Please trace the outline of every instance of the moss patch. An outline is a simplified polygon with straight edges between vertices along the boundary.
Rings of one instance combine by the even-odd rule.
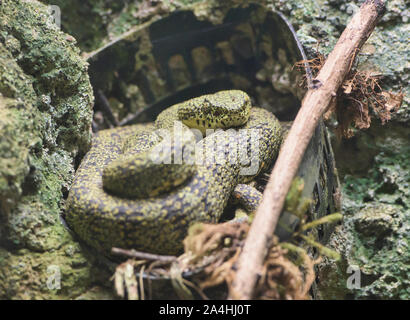
[[[64,197],[73,179],[75,160],[89,149],[93,96],[87,73],[87,65],[80,56],[73,40],[51,23],[47,7],[36,1],[25,1],[7,0],[2,2],[0,14],[0,236],[2,247],[0,251],[0,298],[43,298],[70,297],[89,285],[90,263],[86,261],[81,250],[61,223],[59,217]],[[64,287],[60,293],[44,290],[47,266],[51,264],[60,266]],[[66,254],[66,249],[70,246],[77,248],[72,256]],[[81,268],[69,268],[81,260]]]
[[[343,175],[343,209],[345,218],[343,224],[337,228],[331,239],[331,246],[342,254],[344,260],[337,264],[328,261],[321,266],[319,291],[322,298],[362,298],[409,299],[410,295],[408,275],[410,271],[409,241],[410,237],[410,162],[410,147],[406,138],[407,127],[396,123],[383,128],[379,125],[372,126],[367,132],[361,134],[352,140],[345,141],[336,146],[339,154],[356,154],[355,158],[339,156],[340,171]],[[347,273],[348,266],[359,266],[361,274],[361,288],[355,289],[347,289],[347,278],[352,275]]]

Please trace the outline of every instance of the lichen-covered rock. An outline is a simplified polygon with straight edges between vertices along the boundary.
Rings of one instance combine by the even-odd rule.
[[[75,37],[78,41],[81,49],[86,52],[90,52],[99,48],[136,25],[144,22],[145,18],[166,13],[186,5],[202,1],[200,0],[187,0],[173,1],[151,0],[118,0],[114,1],[100,0],[41,0],[46,4],[59,6],[62,13],[62,25],[64,30]]]
[[[410,5],[408,1],[402,0],[386,0],[386,13],[364,46],[359,56],[359,68],[374,71],[374,74],[383,75],[383,89],[398,92],[402,89],[405,94],[404,102],[397,114],[393,115],[395,121],[410,123],[410,45],[408,39],[408,35],[410,31]],[[365,0],[348,1],[344,0],[321,0],[319,1],[273,1],[273,7],[284,12],[296,27],[298,36],[309,52],[313,52],[317,49],[326,56],[332,50],[341,33],[354,14]]]
[[[332,235],[330,245],[342,254],[342,261],[338,263],[327,261],[320,266],[319,297],[328,299],[363,298],[409,299],[410,254],[409,242],[410,236],[410,146],[408,142],[408,136],[409,128],[399,123],[392,123],[384,127],[375,124],[366,132],[362,132],[352,140],[344,141],[337,147],[340,171],[344,176],[343,190],[344,195],[343,200],[344,222]],[[347,288],[347,280],[353,274],[346,272],[354,266],[358,267],[361,273],[360,288]],[[341,154],[355,154],[355,157],[346,157]]]
[[[22,249],[15,251],[10,251],[0,247],[0,299],[57,299],[74,298],[81,294],[97,279],[96,274],[91,267],[90,258],[84,255],[83,251],[77,243],[73,242],[71,238],[67,237],[65,238],[59,238],[61,246],[46,252],[38,252],[28,249]]]
[[[133,1],[127,0],[118,0],[114,1],[100,0],[87,1],[81,0],[41,0],[48,5],[55,5],[59,7],[61,11],[61,21],[63,29],[68,33],[76,38],[81,49],[85,51],[91,51],[101,46],[105,40],[109,37],[109,25],[117,14],[118,15]],[[132,21],[133,17],[128,15],[128,20]],[[118,29],[122,29],[120,26]]]
[[[88,286],[91,263],[86,260],[81,249],[61,223],[60,218],[63,196],[67,193],[73,177],[76,159],[88,150],[91,137],[90,131],[93,96],[87,73],[87,65],[80,56],[73,38],[62,32],[52,23],[46,6],[36,1],[5,0],[1,2],[0,19],[0,247],[0,298],[44,298],[69,297]],[[45,270],[52,264],[61,268],[61,291],[51,292],[45,285]],[[66,253],[69,247],[76,248],[71,255]],[[81,267],[69,267],[81,260]]]
[[[360,212],[346,213],[343,225],[337,227],[330,242],[331,246],[337,249],[344,257],[338,264],[327,260],[320,266],[318,296],[325,299],[347,299],[351,298],[362,299],[403,299],[408,300],[410,296],[410,280],[408,276],[410,272],[410,252],[409,248],[410,230],[410,212],[402,210],[402,206],[381,204],[368,204]]]

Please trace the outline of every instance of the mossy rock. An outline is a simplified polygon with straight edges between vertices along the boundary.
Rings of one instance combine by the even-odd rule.
[[[405,299],[409,299],[410,295],[409,287],[410,259],[409,253],[410,225],[410,177],[408,173],[410,169],[410,147],[408,143],[409,128],[399,123],[391,123],[384,128],[377,124],[372,126],[368,132],[361,133],[351,141],[345,141],[338,147],[339,153],[356,154],[356,157],[339,157],[339,164],[343,177],[343,209],[345,218],[343,223],[332,236],[331,244],[334,249],[342,253],[344,260],[338,264],[328,261],[320,266],[320,277],[323,281],[319,289],[321,298],[338,298]],[[351,275],[346,273],[348,266],[357,265],[362,273],[362,287],[349,291],[346,287],[347,278]]]
[[[408,300],[410,296],[409,286],[410,260],[409,247],[410,229],[409,225],[410,214],[408,210],[402,210],[400,205],[370,204],[357,213],[345,216],[344,223],[335,230],[330,243],[333,248],[342,254],[343,259],[336,263],[328,260],[319,266],[319,280],[318,297],[325,299],[401,299]]]
[[[93,95],[87,72],[88,65],[81,57],[73,38],[62,32],[52,23],[46,6],[36,1],[5,0],[1,2],[0,21],[0,264],[0,298],[70,298],[79,294],[90,285],[92,264],[61,222],[60,215],[64,196],[68,191],[74,174],[76,161],[87,151],[90,145]],[[47,270],[51,264],[61,269],[61,290],[47,290]]]

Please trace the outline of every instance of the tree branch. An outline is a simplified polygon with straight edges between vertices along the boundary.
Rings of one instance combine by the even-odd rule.
[[[113,254],[122,255],[129,257],[136,258],[144,260],[149,260],[165,262],[170,263],[176,261],[177,257],[175,256],[160,255],[142,252],[134,250],[127,250],[113,247],[111,251]]]
[[[302,105],[283,145],[264,192],[262,200],[250,229],[240,257],[238,261],[238,269],[230,291],[230,299],[251,299],[260,271],[266,257],[268,245],[274,232],[290,186],[303,157],[305,151],[319,121],[328,108],[332,100],[336,97],[336,93],[349,71],[356,54],[373,31],[378,20],[384,13],[385,8],[382,0],[367,0],[349,23],[315,79],[316,88],[310,88],[302,101]]]

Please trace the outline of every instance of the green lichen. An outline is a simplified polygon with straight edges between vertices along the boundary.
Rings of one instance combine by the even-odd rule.
[[[0,19],[0,225],[0,270],[0,298],[43,298],[70,297],[88,286],[91,263],[87,261],[82,250],[60,222],[60,213],[64,197],[73,179],[75,158],[88,151],[90,143],[90,130],[93,96],[87,73],[87,65],[79,55],[79,51],[70,37],[60,31],[52,24],[46,7],[37,1],[6,1],[1,2]],[[50,264],[61,267],[63,288],[60,293],[44,289],[45,271]],[[65,254],[66,247],[76,247],[74,256]],[[82,260],[80,269],[70,269],[77,261]]]
[[[81,49],[85,51],[91,51],[101,46],[109,34],[107,31],[108,26],[113,19],[113,17],[121,13],[121,11],[132,1],[128,0],[120,0],[112,1],[100,0],[94,1],[73,0],[69,1],[63,0],[44,0],[43,2],[49,5],[57,5],[61,11],[61,22],[63,30],[75,37],[78,42]]]
[[[86,52],[90,52],[95,50],[106,44],[111,40],[119,36],[133,27],[143,22],[146,17],[156,15],[160,15],[191,4],[202,1],[200,0],[186,0],[174,1],[168,0],[164,1],[160,0],[156,1],[140,0],[136,1],[128,0],[118,0],[114,1],[100,0],[41,0],[46,4],[59,6],[62,13],[62,29],[76,38],[81,49]]]
[[[406,138],[408,128],[397,123],[388,125],[384,128],[379,125],[372,126],[368,132],[362,133],[352,140],[346,141],[337,146],[338,153],[356,154],[355,158],[339,156],[340,171],[344,177],[343,204],[344,218],[343,225],[339,226],[332,236],[331,247],[343,254],[343,261],[337,264],[328,261],[321,266],[320,277],[319,296],[323,298],[368,298],[409,299],[410,295],[408,275],[410,271],[409,241],[410,237],[410,161],[410,147]],[[346,287],[348,276],[347,270],[348,266],[358,266],[362,274],[362,283],[360,289],[350,289]]]
[[[29,249],[22,249],[15,252],[10,252],[5,249],[0,247],[0,298],[5,299],[67,299],[76,297],[82,293],[97,280],[101,281],[100,274],[96,273],[92,267],[92,259],[84,255],[82,248],[70,238],[67,236],[65,240],[60,238],[58,247],[46,252],[36,252]]]
[[[77,297],[76,296],[76,300],[114,300],[118,299],[118,295],[117,297],[113,292],[112,288],[103,287],[99,286],[95,286],[86,292]]]
[[[410,216],[409,210],[403,210],[402,206],[382,204],[369,204],[364,208],[354,214],[345,215],[343,225],[337,227],[330,242],[331,246],[341,253],[343,257],[342,261],[336,263],[327,261],[320,266],[318,291],[320,298],[331,299],[344,299],[348,298],[363,299],[403,299],[408,300],[410,296],[409,286],[410,282],[408,275],[410,271],[410,252],[409,248],[410,230],[409,222]],[[348,288],[348,280],[352,275],[349,271],[349,267],[357,267],[360,271],[359,288]]]
[[[375,201],[392,204],[398,204],[406,208],[410,208],[410,177],[408,173],[410,169],[410,147],[408,141],[408,129],[405,125],[391,123],[385,126],[378,124],[374,124],[368,131],[360,133],[357,137],[335,144],[336,148],[336,155],[340,160],[339,166],[340,172],[344,177],[344,187],[347,200],[353,201],[358,204],[359,210],[366,203]],[[343,154],[355,152],[356,156],[355,158],[343,156]]]

